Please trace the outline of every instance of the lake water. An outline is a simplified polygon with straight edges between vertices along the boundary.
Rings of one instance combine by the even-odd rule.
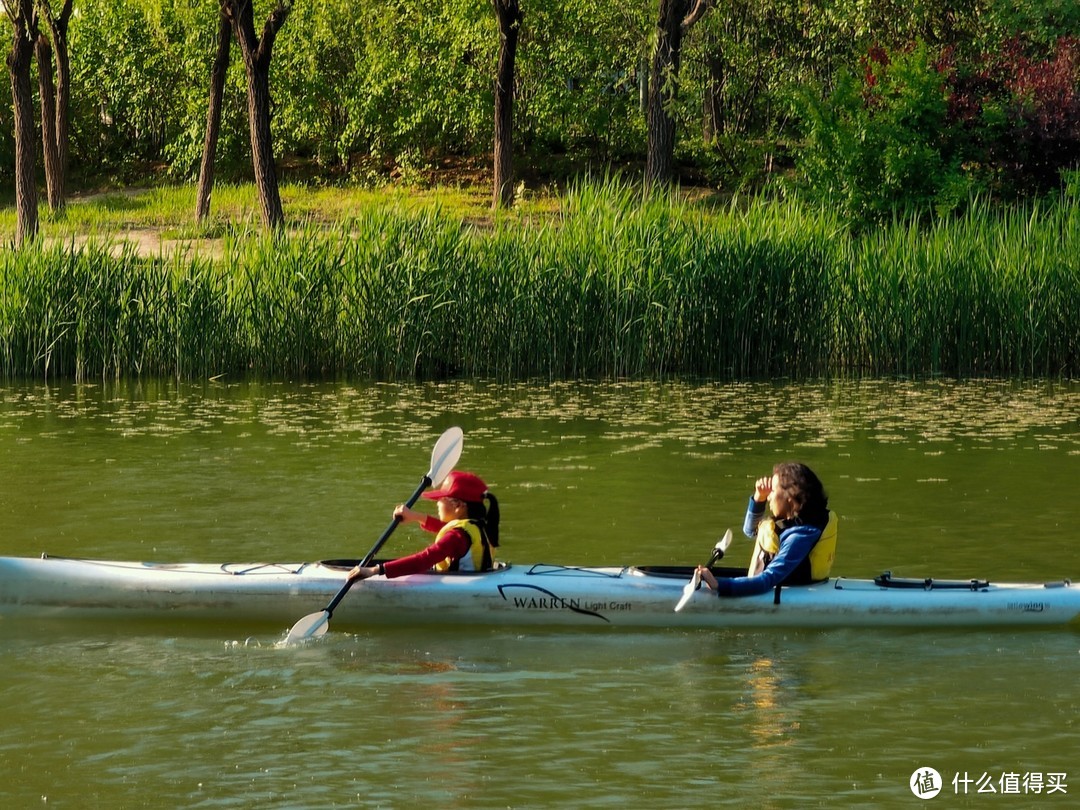
[[[3,807],[436,807],[473,808],[760,806],[766,808],[914,806],[911,777],[936,768],[944,787],[934,802],[966,807],[1072,807],[1080,793],[1079,632],[1063,630],[607,631],[370,628],[287,649],[226,622],[220,629],[0,620],[0,692],[4,714],[0,800]],[[804,384],[317,384],[9,386],[0,390],[0,553],[176,561],[290,561],[364,555],[424,474],[435,439],[451,424],[466,431],[460,468],[479,472],[501,500],[504,560],[577,564],[687,564],[705,560],[723,529],[739,527],[753,480],[781,459],[803,459],[820,473],[842,522],[836,574],[1042,581],[1080,576],[1080,388],[1077,383],[943,382]],[[404,554],[421,547],[426,537],[409,527],[393,535],[383,553]]]

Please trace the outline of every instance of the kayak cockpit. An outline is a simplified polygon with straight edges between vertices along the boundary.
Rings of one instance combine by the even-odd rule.
[[[627,570],[632,575],[668,578],[687,579],[693,575],[696,566],[681,565],[683,566],[633,566]],[[708,568],[716,577],[738,577],[746,575],[746,568],[714,567]]]
[[[443,576],[474,576],[505,571],[511,568],[511,563],[496,561],[492,570],[479,572],[473,571],[459,571],[437,572],[433,570],[424,573],[435,574]],[[319,561],[319,565],[331,569],[348,571],[361,563],[360,559],[334,559]],[[389,559],[375,559],[370,562],[374,564],[389,562]]]

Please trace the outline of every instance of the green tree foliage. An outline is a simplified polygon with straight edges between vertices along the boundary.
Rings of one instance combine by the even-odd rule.
[[[453,0],[402,0],[359,4],[345,0],[297,3],[289,27],[280,38],[273,86],[278,106],[276,122],[283,149],[317,156],[324,164],[345,163],[355,153],[394,157],[409,150],[421,153],[436,144],[449,151],[464,151],[474,146],[480,133],[491,132],[487,107],[496,40],[488,4]]]
[[[640,154],[645,140],[641,82],[649,54],[649,35],[655,23],[655,3],[599,3],[586,0],[523,0],[526,17],[518,66],[517,138],[527,151],[591,154],[606,162]]]
[[[1021,38],[1032,47],[1033,55],[1045,57],[1051,55],[1061,37],[1074,37],[1080,35],[1080,4],[1072,0],[1026,0],[1022,3],[1005,0],[996,0],[987,3],[983,20],[986,35],[977,40],[985,52],[991,52],[1003,40]]]
[[[298,2],[278,45],[279,71],[275,78],[278,134],[283,149],[317,157],[323,165],[344,164],[355,154],[408,162],[422,159],[434,153],[473,154],[490,152],[493,126],[493,84],[498,36],[490,4],[476,0],[404,0],[359,4],[342,0],[319,2]],[[636,77],[637,61],[645,43],[646,15],[631,15],[625,7],[574,0],[538,0],[525,5],[527,17],[517,64],[516,139],[525,151],[591,151],[607,158],[638,148]]]
[[[197,178],[204,141],[212,65],[216,50],[219,13],[218,0],[159,0],[172,3],[172,21],[169,48],[175,59],[174,66],[183,77],[182,83],[169,90],[172,99],[169,135],[162,147],[160,159],[167,163],[172,174],[181,178]],[[216,167],[226,179],[251,172],[249,129],[246,110],[246,80],[239,49],[233,39],[228,75],[225,82],[221,125],[216,152]],[[271,4],[267,2],[257,9],[264,12]]]
[[[376,163],[411,163],[442,154],[483,154],[491,150],[493,77],[498,38],[489,4],[478,0],[376,0],[367,4],[340,0],[298,0],[276,44],[271,79],[274,107],[274,138],[282,153],[314,158],[323,166],[346,166],[354,156],[372,157]],[[83,0],[72,23],[74,164],[90,171],[110,171],[151,162],[165,162],[177,176],[193,177],[199,164],[218,3],[214,0]],[[517,141],[526,152],[579,151],[610,160],[640,152],[642,127],[637,96],[638,62],[646,49],[650,3],[598,4],[580,0],[536,0],[527,5],[528,20],[518,58]],[[236,56],[230,69],[219,147],[219,165],[226,171],[244,168],[247,150],[243,71]],[[256,18],[270,7],[272,0],[256,0]]]
[[[683,153],[699,165],[713,182],[722,185],[754,183],[783,159],[781,152],[791,124],[787,99],[795,88],[815,77],[813,71],[829,47],[807,29],[806,7],[779,0],[734,0],[716,4],[702,19],[687,42],[683,75],[685,84],[700,91],[683,93],[680,108],[680,130],[692,135],[683,140]]]
[[[4,98],[4,103],[0,104],[0,178],[6,186],[10,185],[14,167],[15,159],[14,124],[10,90],[5,85]],[[6,32],[11,29],[5,22],[6,27],[0,29]]]
[[[1063,171],[1080,166],[1080,39],[1061,38],[1048,58],[1031,57],[1015,39],[994,52],[963,60],[951,47],[942,54],[923,43],[909,50],[890,53],[876,47],[865,57],[862,75],[842,70],[832,91],[823,97],[810,91],[802,95],[802,119],[807,137],[799,151],[800,183],[810,195],[838,207],[856,222],[875,222],[897,210],[948,212],[967,203],[972,191],[983,190],[1008,198],[1044,193],[1061,185]]]
[[[160,159],[183,109],[181,92],[191,83],[184,72],[185,54],[183,46],[181,19],[177,12],[181,1],[151,0],[84,0],[78,4],[71,27],[72,73],[72,159],[77,164],[137,162]]]
[[[979,60],[1017,41],[1030,65],[1000,63],[995,69],[1026,72],[1034,92],[1049,82],[1052,62],[1060,92],[1069,91],[1066,61],[1056,50],[1063,34],[1080,34],[1080,5],[1071,0],[951,0],[732,0],[716,4],[684,38],[679,97],[674,104],[680,161],[717,186],[759,186],[798,167],[823,198],[847,194],[853,210],[873,216],[899,199],[947,207],[973,184],[995,190],[1024,167],[994,168],[1002,155],[987,148],[1020,121],[1005,81],[985,98],[978,96]],[[493,137],[493,85],[498,36],[489,0],[297,0],[276,42],[270,78],[275,149],[280,158],[299,157],[358,179],[436,161],[446,155],[489,156]],[[193,178],[199,167],[219,0],[78,0],[71,24],[72,106],[72,174],[140,175],[148,163],[166,167],[177,177]],[[642,82],[653,49],[658,0],[606,3],[593,0],[522,0],[525,22],[517,55],[514,144],[519,158],[534,170],[558,169],[565,154],[579,167],[641,161],[646,153]],[[233,51],[218,149],[218,165],[224,180],[248,175],[250,168],[243,65]],[[13,163],[11,108],[0,106],[0,176],[9,186]],[[954,71],[944,78],[979,111],[959,126],[957,104],[934,84],[945,62]],[[871,147],[829,127],[842,121],[870,140],[895,135],[875,164]],[[870,92],[863,87],[868,52],[888,53],[889,64],[870,65],[878,83]],[[856,152],[825,159],[829,139]],[[274,0],[253,0],[255,19],[265,19]],[[1067,163],[1067,147],[1046,171],[1048,177]],[[983,169],[957,174],[957,157]],[[858,189],[882,191],[878,201],[861,198]],[[916,63],[915,41],[924,43],[923,62]],[[868,91],[875,106],[861,110]]]
[[[961,177],[958,155],[953,154],[946,136],[948,108],[946,89],[927,46],[921,43],[911,51],[890,56],[878,48],[867,57],[861,77],[846,69],[839,73],[833,91],[824,99],[811,92],[802,96],[802,114],[807,138],[799,153],[800,179],[811,195],[838,207],[856,222],[874,221],[898,208],[924,210],[952,191]]]

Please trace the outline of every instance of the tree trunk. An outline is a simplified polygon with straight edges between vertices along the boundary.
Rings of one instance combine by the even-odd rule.
[[[268,70],[258,68],[249,79],[248,98],[248,109],[253,165],[255,180],[260,199],[264,224],[270,228],[275,229],[283,226],[284,218],[273,152],[271,124],[271,109]]]
[[[670,109],[677,97],[677,80],[681,54],[682,20],[686,13],[689,0],[660,0],[656,47],[653,58],[650,81],[647,116],[647,148],[645,178],[647,186],[668,182],[672,177],[674,164],[675,122]]]
[[[36,184],[36,153],[31,72],[37,29],[34,0],[18,0],[6,9],[13,23],[14,34],[12,48],[8,58],[14,111],[16,222],[15,245],[19,246],[35,238],[38,231],[38,196]]]
[[[688,29],[702,17],[712,0],[659,0],[659,16],[657,26],[657,41],[652,63],[647,110],[647,147],[645,181],[649,186],[670,181],[674,173],[674,155],[676,124],[671,110],[678,96],[678,75],[680,66],[682,38]]]
[[[231,21],[223,9],[219,16],[219,28],[216,54],[212,69],[207,120],[197,193],[196,206],[196,220],[200,223],[204,222],[210,212],[211,194],[213,189],[216,147],[219,136],[225,82],[228,68],[231,39]]]
[[[707,78],[703,94],[703,139],[706,144],[713,144],[720,136],[724,130],[723,117],[723,93],[725,77],[724,71],[725,63],[721,54],[716,53],[714,49],[720,47],[714,43],[706,59]]]
[[[66,196],[67,178],[69,169],[70,131],[71,68],[68,41],[69,22],[73,11],[73,0],[66,0],[59,19],[50,22],[50,27],[54,30],[53,41],[57,80],[56,86],[57,98],[55,135],[57,140],[58,165],[61,173],[59,185],[60,192],[66,205]]]
[[[38,70],[39,95],[41,111],[41,131],[48,205],[54,212],[63,206],[63,196],[57,186],[58,181],[62,182],[55,129],[56,117],[56,96],[52,62],[52,48],[47,35],[39,32],[35,44],[35,54]]]
[[[500,43],[495,86],[494,155],[494,177],[493,208],[507,207],[512,204],[514,195],[513,156],[513,101],[516,52],[523,15],[518,0],[494,0],[500,35]]]
[[[271,229],[281,228],[284,219],[273,154],[269,73],[274,41],[291,8],[291,3],[279,0],[276,7],[265,23],[261,37],[256,35],[251,0],[221,0],[223,8],[229,16],[244,60],[248,89],[248,110],[253,166],[256,184],[260,199],[264,224]]]
[[[69,144],[70,68],[70,57],[67,38],[68,26],[72,12],[73,0],[65,0],[60,15],[54,17],[48,0],[39,0],[38,4],[48,30],[37,34],[35,46],[35,55],[38,66],[39,94],[41,105],[42,140],[48,203],[52,211],[57,212],[65,207]],[[53,55],[56,59],[54,80]]]

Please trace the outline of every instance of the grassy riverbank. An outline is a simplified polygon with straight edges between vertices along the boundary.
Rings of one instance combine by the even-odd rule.
[[[201,233],[189,227],[167,191],[129,208],[127,219],[107,207],[70,213],[36,246],[4,253],[0,261],[0,374],[8,377],[96,379],[130,375],[403,378],[479,377],[522,378],[702,376],[724,378],[910,375],[1076,376],[1080,371],[1080,203],[1076,200],[1004,212],[978,206],[965,218],[920,228],[906,222],[853,236],[830,213],[789,203],[752,202],[719,208],[663,199],[644,200],[628,187],[586,185],[493,222],[463,193],[428,197],[375,195],[340,208],[332,191],[286,235],[268,236],[251,227],[218,224]],[[150,252],[116,239],[133,222],[154,222],[189,248]],[[215,200],[216,210],[243,209],[223,191]]]

